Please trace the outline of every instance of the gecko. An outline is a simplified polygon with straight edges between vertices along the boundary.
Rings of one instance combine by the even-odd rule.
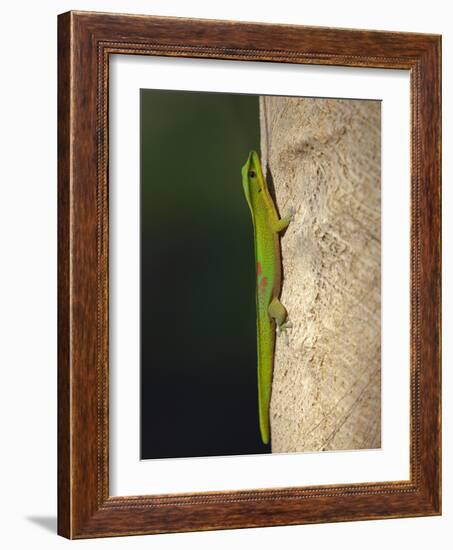
[[[263,174],[258,154],[254,151],[251,151],[246,162],[242,168],[242,183],[245,196],[250,209],[254,232],[254,244],[256,267],[256,308],[257,330],[257,353],[258,403],[259,423],[261,438],[264,444],[269,444],[270,430],[269,413],[275,344],[275,335],[292,326],[287,319],[287,312],[279,299],[281,291],[282,273],[279,233],[286,229],[293,217],[293,213],[280,219]]]

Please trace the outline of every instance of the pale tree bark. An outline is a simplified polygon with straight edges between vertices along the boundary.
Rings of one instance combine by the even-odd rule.
[[[283,284],[281,301],[287,309],[293,326],[289,333],[289,344],[282,338],[277,338],[271,404],[271,439],[273,452],[376,448],[381,446],[381,422],[380,343],[381,339],[380,280],[380,102],[358,100],[307,99],[265,96],[260,99],[262,164],[274,188],[280,215],[294,209],[294,218],[282,240]]]

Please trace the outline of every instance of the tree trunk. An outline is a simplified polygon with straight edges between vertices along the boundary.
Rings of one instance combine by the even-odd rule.
[[[286,452],[378,448],[381,440],[380,315],[380,102],[360,100],[305,99],[267,96],[260,99],[262,163],[270,185],[274,187],[277,206],[281,215],[293,208],[294,218],[282,239],[283,286],[281,299],[293,324],[287,346],[283,338],[277,338],[271,401],[271,439],[273,452]]]

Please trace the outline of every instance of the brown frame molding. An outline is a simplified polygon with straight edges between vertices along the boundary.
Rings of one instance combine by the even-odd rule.
[[[400,517],[436,515],[441,514],[441,380],[440,376],[441,254],[441,85],[440,81],[441,37],[436,35],[372,31],[81,12],[69,12],[59,16],[58,25],[58,194],[59,309],[58,314],[58,532],[65,537],[77,538],[235,528]],[[411,440],[409,481],[276,489],[123,497],[109,497],[108,484],[108,58],[114,54],[131,54],[368,67],[407,69],[411,75],[411,378]]]

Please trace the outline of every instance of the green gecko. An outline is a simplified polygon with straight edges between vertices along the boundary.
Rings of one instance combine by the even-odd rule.
[[[269,414],[275,343],[275,333],[277,328],[277,334],[292,326],[286,321],[287,312],[279,299],[281,288],[282,272],[279,233],[285,229],[292,219],[292,214],[279,219],[276,208],[263,175],[258,155],[255,151],[251,151],[245,164],[242,168],[242,183],[244,191],[251,213],[254,231],[254,240],[256,267],[257,346],[258,354],[258,391],[259,421],[261,437],[264,444],[268,444],[270,436]]]

